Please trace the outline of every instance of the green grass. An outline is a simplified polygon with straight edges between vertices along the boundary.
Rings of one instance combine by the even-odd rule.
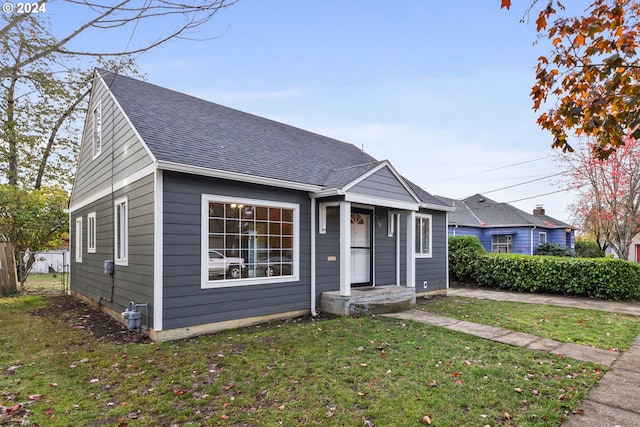
[[[460,297],[448,297],[428,301],[422,305],[416,305],[419,309],[429,311],[445,316],[527,333],[568,343],[572,343],[604,349],[610,349],[623,351],[629,348],[633,341],[640,333],[640,317],[592,310],[523,303],[473,299]]]
[[[605,368],[598,365],[517,348],[426,325],[383,318],[342,318],[314,321],[301,319],[223,332],[213,335],[167,343],[124,344],[96,339],[59,316],[32,315],[31,310],[48,305],[46,297],[26,296],[0,299],[0,406],[11,407],[20,403],[26,422],[46,426],[88,425],[95,426],[228,426],[320,425],[361,426],[369,422],[379,426],[420,426],[428,413],[434,426],[514,425],[521,426],[558,426],[598,382]],[[0,426],[12,417],[0,415]]]
[[[27,279],[24,286],[26,292],[32,294],[40,294],[63,293],[64,288],[64,284],[63,280],[68,280],[68,275],[64,276],[60,273],[48,273],[46,274],[30,274]]]

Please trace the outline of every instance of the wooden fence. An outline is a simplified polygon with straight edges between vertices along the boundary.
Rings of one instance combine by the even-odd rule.
[[[15,261],[13,247],[12,243],[0,242],[0,295],[6,295],[17,291],[17,286],[18,282],[17,278]]]

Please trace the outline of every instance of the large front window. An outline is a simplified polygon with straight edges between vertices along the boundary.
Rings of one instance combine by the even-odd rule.
[[[203,223],[205,236],[203,247],[203,256],[204,274],[208,286],[230,286],[256,283],[286,279],[291,280],[297,276],[297,255],[298,205],[291,204],[211,196],[204,196],[203,201]]]
[[[510,234],[505,234],[501,235],[492,235],[492,252],[497,253],[512,253],[512,244],[513,236]]]

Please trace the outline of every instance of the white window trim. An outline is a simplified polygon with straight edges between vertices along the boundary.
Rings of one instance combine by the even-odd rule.
[[[546,243],[548,242],[547,237],[547,233],[545,232],[539,232],[538,246],[540,246],[542,244],[541,241],[542,236],[544,236],[544,243]]]
[[[431,214],[425,214],[415,213],[414,224],[416,219],[421,219],[425,218],[429,219],[429,254],[424,254],[416,252],[414,245],[414,254],[416,258],[432,258],[433,256],[432,243],[433,245],[433,233],[432,235],[433,227],[433,219]],[[417,238],[417,228],[414,232]]]
[[[75,262],[82,262],[82,217],[76,217],[75,244]]]
[[[96,212],[92,212],[87,215],[87,253],[96,253]]]
[[[300,226],[300,208],[299,204],[247,198],[202,194],[201,207],[201,289],[208,289],[247,286],[260,284],[279,283],[299,281],[299,270],[300,234],[299,230]],[[209,249],[208,244],[209,211],[208,202],[235,203],[249,205],[257,205],[263,207],[284,208],[293,210],[293,274],[289,276],[279,276],[255,278],[247,278],[220,280],[210,281],[208,273],[208,253]]]
[[[129,208],[127,196],[116,199],[114,202],[113,224],[114,232],[114,260],[116,265],[128,266],[128,213]],[[121,229],[121,234],[118,236],[118,229],[116,225],[116,218],[121,205],[124,205],[123,217],[122,218],[123,223]],[[123,256],[118,259],[118,244],[121,243]]]
[[[101,100],[98,100],[92,111],[92,120],[93,124],[92,129],[92,158],[94,159],[98,157],[101,153],[102,149],[102,111]],[[100,119],[98,124],[96,122],[97,116]],[[97,138],[101,142],[98,144]],[[98,112],[98,114],[95,113]]]

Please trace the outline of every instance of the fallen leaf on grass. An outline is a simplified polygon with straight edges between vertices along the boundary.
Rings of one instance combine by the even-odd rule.
[[[436,387],[437,385],[437,381],[433,380],[431,380],[427,385],[430,387]]]
[[[29,394],[28,399],[33,401],[38,400],[44,397],[43,395],[39,394],[33,394],[35,395],[30,395]]]
[[[98,378],[94,378],[89,381],[90,383],[94,383],[99,382],[99,379]]]
[[[515,390],[514,391],[518,393],[521,393],[522,391],[522,389],[518,387],[513,389]]]
[[[422,419],[421,421],[422,423],[430,425],[432,421],[431,418],[431,414],[426,414]]]
[[[503,415],[504,418],[508,420],[512,419],[511,418],[510,414],[507,412],[506,411]]]

